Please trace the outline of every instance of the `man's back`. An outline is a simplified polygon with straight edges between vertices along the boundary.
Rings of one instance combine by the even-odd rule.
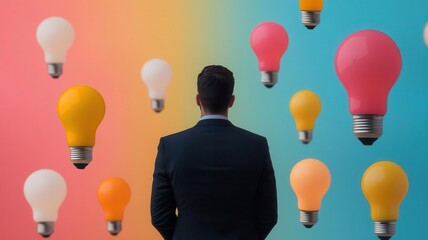
[[[275,224],[277,219],[277,211],[275,179],[267,143],[265,138],[236,127],[226,120],[218,119],[200,120],[196,127],[161,139],[159,146],[154,176],[151,211],[153,224],[166,239],[183,240],[257,240],[264,239]],[[178,218],[175,214],[175,208],[178,208]]]

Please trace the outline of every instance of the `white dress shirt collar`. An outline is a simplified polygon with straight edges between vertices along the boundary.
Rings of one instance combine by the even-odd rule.
[[[218,119],[224,120],[228,120],[228,118],[226,116],[222,115],[206,115],[202,117],[201,117],[200,121],[203,120]]]

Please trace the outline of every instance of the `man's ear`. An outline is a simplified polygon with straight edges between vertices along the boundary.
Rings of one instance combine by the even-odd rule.
[[[235,95],[232,95],[230,99],[228,107],[231,108],[233,106],[235,99]]]
[[[201,104],[199,94],[197,94],[196,97],[196,102],[199,107],[201,107]]]

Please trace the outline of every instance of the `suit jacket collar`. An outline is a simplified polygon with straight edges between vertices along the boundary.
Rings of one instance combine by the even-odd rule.
[[[195,127],[206,126],[233,126],[233,125],[229,120],[217,119],[207,119],[205,120],[201,120],[197,123]]]

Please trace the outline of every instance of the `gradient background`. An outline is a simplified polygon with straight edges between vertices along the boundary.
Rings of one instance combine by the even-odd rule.
[[[0,88],[0,119],[1,177],[0,186],[1,238],[8,240],[39,239],[29,206],[24,199],[22,187],[27,176],[39,168],[51,168],[60,172],[68,182],[68,194],[60,213],[52,239],[69,240],[114,239],[106,231],[102,211],[96,199],[96,191],[100,183],[109,176],[120,176],[128,181],[132,189],[132,199],[126,211],[123,230],[115,239],[140,240],[161,239],[150,223],[149,210],[150,189],[156,148],[160,137],[194,125],[200,116],[195,104],[196,76],[206,64],[224,64],[234,71],[236,79],[236,103],[230,114],[230,119],[237,125],[268,137],[278,183],[279,221],[269,237],[270,240],[304,240],[375,239],[367,203],[360,190],[361,176],[368,166],[378,160],[387,159],[399,163],[408,173],[410,184],[409,192],[402,205],[396,239],[420,239],[426,234],[424,222],[428,211],[425,206],[428,201],[427,121],[428,51],[422,40],[422,31],[427,19],[428,2],[424,0],[404,1],[377,0],[341,1],[326,1],[321,24],[313,31],[308,31],[301,23],[297,0],[246,1],[242,0],[182,0],[178,1],[150,0],[76,0],[72,1],[56,0],[33,1],[23,0],[1,0],[0,5],[0,68],[2,84]],[[347,95],[336,76],[333,63],[336,50],[341,41],[353,32],[362,29],[375,29],[383,31],[392,37],[401,49],[403,60],[403,68],[400,78],[390,94],[388,112],[384,120],[384,135],[371,147],[363,147],[352,133],[352,120],[347,108]],[[60,94],[68,88],[80,84],[87,84],[100,90],[107,104],[106,116],[98,131],[93,162],[83,171],[77,171],[69,161],[69,151],[65,141],[65,134],[56,113],[56,105]],[[308,157],[320,158],[329,166],[332,174],[332,186],[324,199],[319,222],[313,229],[307,230],[299,223],[296,199],[289,184],[289,173],[295,162]],[[288,30],[290,41],[289,48],[282,60],[279,83],[272,89],[267,89],[260,84],[256,58],[249,47],[249,37],[253,27],[262,21],[278,21]],[[48,16],[62,16],[74,25],[76,36],[75,41],[69,52],[62,77],[54,81],[48,74],[42,51],[36,41],[35,32],[39,23]],[[307,88],[318,93],[323,102],[323,108],[316,125],[313,142],[307,146],[300,143],[288,107],[289,98],[297,91]],[[170,62],[174,70],[174,76],[168,92],[165,111],[157,115],[151,110],[146,88],[139,77],[142,63],[154,57],[160,57]]]

